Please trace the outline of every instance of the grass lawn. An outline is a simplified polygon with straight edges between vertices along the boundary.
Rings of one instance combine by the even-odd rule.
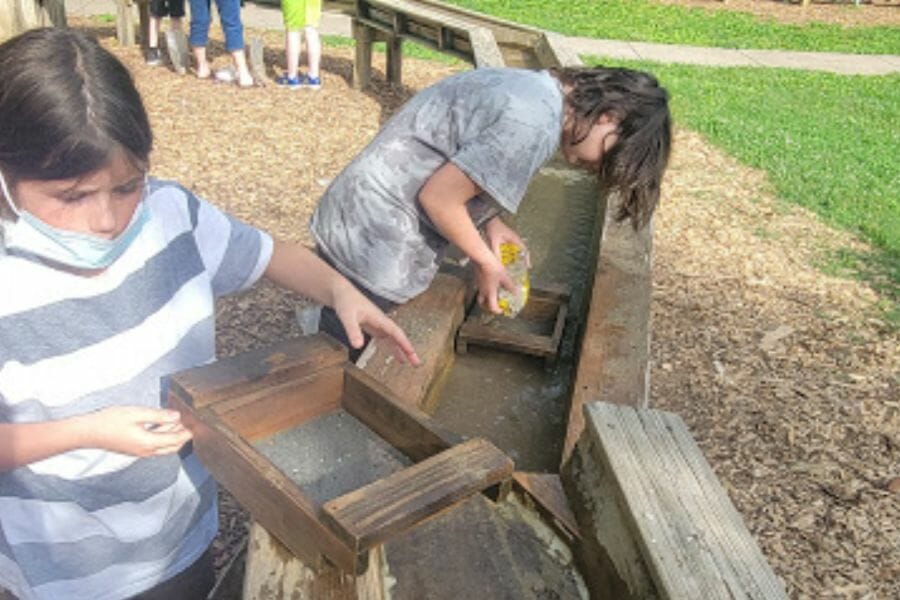
[[[882,27],[844,28],[838,25],[819,24],[797,25],[783,24],[742,13],[656,4],[643,0],[445,0],[453,4],[511,20],[571,35],[624,40],[733,48],[753,48],[879,54],[900,54],[900,28]]]
[[[833,224],[856,232],[877,249],[875,254],[860,257],[848,251],[832,257],[825,266],[833,271],[852,272],[870,282],[886,297],[886,309],[892,321],[900,324],[900,171],[900,76],[849,76],[779,69],[741,68],[715,68],[686,65],[667,65],[614,61],[620,65],[652,71],[671,93],[674,118],[682,125],[700,133],[746,165],[765,170],[780,199],[805,206]],[[588,59],[588,64],[612,64],[610,60]]]

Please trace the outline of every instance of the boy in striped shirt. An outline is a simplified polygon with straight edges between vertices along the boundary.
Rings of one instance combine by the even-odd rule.
[[[403,332],[341,276],[301,246],[275,241],[267,234],[229,216],[177,184],[146,177],[152,137],[144,106],[126,68],[89,36],[69,29],[32,30],[0,45],[0,279],[4,282],[0,302],[0,586],[25,599],[205,598],[213,583],[209,547],[217,529],[216,484],[185,443],[191,438],[176,412],[164,408],[164,385],[167,374],[214,360],[214,299],[247,288],[262,277],[337,309],[352,341],[362,345],[362,330],[394,341],[401,359],[419,362]]]

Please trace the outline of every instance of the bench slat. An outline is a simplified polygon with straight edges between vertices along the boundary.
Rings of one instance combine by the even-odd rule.
[[[586,405],[585,413],[587,424],[584,441],[589,455],[582,467],[600,472],[597,497],[614,498],[622,519],[630,530],[657,595],[661,598],[748,599],[786,598],[785,591],[681,419],[675,414],[599,402]],[[616,543],[600,540],[615,562]],[[634,574],[620,573],[632,589],[635,584],[626,580]]]

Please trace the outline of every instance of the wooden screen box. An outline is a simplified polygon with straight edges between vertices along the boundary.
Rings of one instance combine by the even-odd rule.
[[[328,562],[349,573],[361,574],[366,568],[369,549],[429,518],[481,490],[494,494],[506,489],[514,465],[506,455],[484,439],[462,440],[438,427],[427,415],[396,400],[386,387],[348,361],[345,348],[324,333],[221,360],[173,375],[169,384],[168,405],[180,411],[187,427],[192,431],[195,452],[212,474],[262,526],[275,536],[305,564],[316,570]],[[377,438],[403,459],[387,472],[379,465],[369,463],[366,453],[357,456],[355,478],[362,474],[370,480],[358,487],[339,486],[336,497],[311,489],[317,484],[334,477],[351,461],[341,460],[343,449],[328,445],[340,431],[329,430],[328,420],[340,417],[342,423],[357,422],[349,438],[358,439],[364,433]],[[312,477],[298,477],[296,465],[313,462],[318,470]],[[316,427],[326,446],[304,449],[302,441],[315,438]]]
[[[568,303],[571,295],[568,286],[561,284],[546,284],[539,286],[532,286],[527,303],[516,317],[510,318],[485,314],[478,305],[473,308],[459,329],[456,341],[456,349],[459,354],[467,353],[469,345],[477,345],[542,357],[548,366],[555,364],[558,355],[560,343],[568,314]]]

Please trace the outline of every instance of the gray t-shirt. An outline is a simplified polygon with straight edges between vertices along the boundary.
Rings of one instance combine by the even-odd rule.
[[[404,302],[423,292],[432,280],[448,243],[434,228],[418,201],[418,193],[429,177],[449,159],[484,191],[466,205],[477,227],[503,210],[515,213],[533,175],[556,150],[561,136],[563,96],[558,81],[547,72],[518,69],[477,69],[452,76],[418,93],[393,116],[361,153],[335,178],[321,199],[311,221],[311,230],[320,248],[342,273],[376,294],[394,302]]]

